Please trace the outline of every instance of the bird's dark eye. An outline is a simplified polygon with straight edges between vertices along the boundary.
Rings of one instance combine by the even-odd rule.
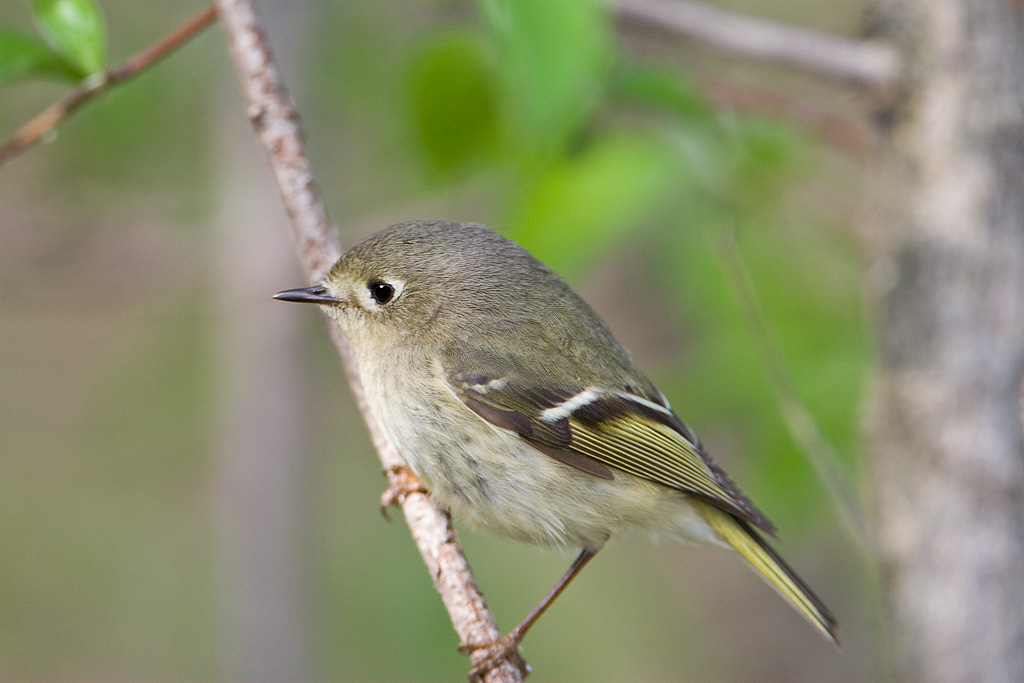
[[[376,303],[381,305],[386,304],[393,299],[395,292],[395,288],[390,284],[382,282],[369,283],[369,291],[371,296]]]

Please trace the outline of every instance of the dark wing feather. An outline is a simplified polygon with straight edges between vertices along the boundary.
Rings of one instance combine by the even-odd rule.
[[[468,408],[491,424],[514,433],[542,452],[580,470],[610,480],[615,469],[695,496],[771,534],[775,528],[713,461],[690,430],[671,410],[648,399],[621,391],[592,389],[594,396],[562,415],[556,408],[580,393],[583,389],[525,389],[509,378],[476,375],[454,375],[451,381],[452,389]]]
[[[474,395],[472,391],[467,391],[460,396],[468,408],[485,420],[497,426],[518,434],[535,448],[556,459],[575,468],[603,479],[612,479],[613,475],[610,469],[599,462],[571,448],[571,435],[566,428],[564,435],[557,430],[548,429],[542,430],[534,429],[534,422],[526,415],[515,410],[503,408]]]

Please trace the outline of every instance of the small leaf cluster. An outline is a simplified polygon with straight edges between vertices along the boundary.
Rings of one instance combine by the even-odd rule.
[[[98,6],[91,0],[32,0],[31,5],[35,22],[42,38],[16,30],[0,28],[0,85],[22,79],[53,79],[72,83],[95,77],[102,77],[105,68],[106,36],[103,16]]]

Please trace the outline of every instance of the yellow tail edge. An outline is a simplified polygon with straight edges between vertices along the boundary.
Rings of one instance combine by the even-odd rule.
[[[719,509],[703,503],[695,505],[704,519],[719,536],[737,551],[748,564],[778,593],[830,642],[838,648],[839,644],[836,634],[837,621],[828,609],[803,581],[761,537],[754,529],[744,522]]]

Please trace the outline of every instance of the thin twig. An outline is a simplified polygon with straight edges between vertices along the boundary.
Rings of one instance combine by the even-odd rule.
[[[778,342],[761,304],[751,277],[744,263],[732,232],[727,230],[717,241],[718,250],[754,338],[755,344],[784,419],[792,437],[800,447],[819,480],[824,484],[853,537],[863,549],[870,551],[874,546],[862,509],[843,470],[838,453],[819,428],[813,415],[800,399],[784,359]]]
[[[765,19],[723,10],[695,0],[608,0],[609,4],[620,16],[703,41],[731,53],[765,62],[773,62],[797,68],[806,72],[859,86],[880,89],[892,83],[897,74],[898,62],[895,52],[882,44],[857,40],[801,28]]]
[[[317,282],[341,253],[302,146],[299,118],[279,75],[258,16],[250,0],[216,0],[231,51],[248,103],[248,114],[265,149],[271,170],[290,219],[292,239],[309,282]],[[399,497],[399,502],[418,547],[445,605],[461,643],[486,643],[496,641],[501,635],[478,587],[447,515],[425,494],[413,492]],[[333,322],[328,322],[328,329],[383,465],[393,483],[398,484],[397,467],[404,463],[368,410],[350,344]],[[508,662],[485,674],[485,683],[514,683],[522,680],[520,672]],[[479,656],[471,656],[474,666],[485,653],[479,649]]]
[[[68,116],[92,98],[132,78],[140,72],[156,63],[193,37],[217,18],[216,8],[212,6],[201,11],[162,39],[106,72],[98,82],[87,81],[85,85],[77,89],[36,116],[0,147],[0,166],[27,149],[43,138]]]
[[[732,83],[714,79],[702,79],[701,84],[709,100],[718,108],[766,113],[794,122],[807,128],[825,143],[855,156],[862,157],[875,145],[876,137],[871,129],[850,119],[832,114],[799,99],[757,87]]]

